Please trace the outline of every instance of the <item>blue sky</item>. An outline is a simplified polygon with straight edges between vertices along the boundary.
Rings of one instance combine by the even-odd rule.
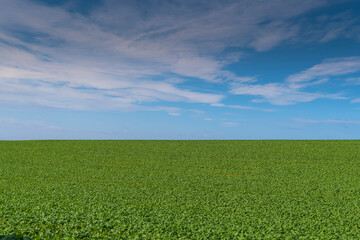
[[[360,139],[360,2],[356,0],[215,0],[143,0],[0,0],[0,140],[36,139]]]

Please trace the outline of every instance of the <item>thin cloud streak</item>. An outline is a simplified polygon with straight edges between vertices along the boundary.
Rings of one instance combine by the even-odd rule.
[[[296,118],[292,119],[292,121],[300,123],[311,124],[360,124],[360,120],[344,120],[340,119],[338,120],[334,119],[326,120],[314,120],[298,118]]]
[[[360,85],[360,77],[356,77],[358,78],[350,78],[346,79],[346,84],[353,85]]]
[[[239,123],[231,122],[225,122],[221,124],[225,127],[235,127],[239,126]]]
[[[0,118],[0,126],[2,125],[6,126],[9,125],[19,127],[32,127],[48,129],[55,130],[61,130],[61,128],[57,126],[53,126],[41,121],[28,121],[15,119],[5,118]]]

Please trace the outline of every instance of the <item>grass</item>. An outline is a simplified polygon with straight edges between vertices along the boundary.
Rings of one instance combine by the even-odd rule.
[[[360,141],[36,141],[10,142],[2,141],[0,145],[0,235],[16,234],[17,238],[26,237],[33,239],[300,239],[360,239]]]

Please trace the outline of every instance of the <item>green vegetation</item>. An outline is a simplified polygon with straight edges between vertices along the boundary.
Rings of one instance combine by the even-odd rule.
[[[21,142],[0,142],[0,235],[15,236],[13,239],[97,239],[278,239],[340,239],[360,239],[360,141],[25,141]]]

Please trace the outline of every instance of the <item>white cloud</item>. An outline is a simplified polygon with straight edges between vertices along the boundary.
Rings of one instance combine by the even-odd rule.
[[[347,84],[354,85],[360,85],[360,77],[356,77],[358,78],[350,78],[346,79]]]
[[[326,14],[319,16],[315,18],[306,18],[301,20],[302,36],[298,36],[298,41],[305,42],[318,42],[322,43],[331,41],[338,38],[351,38],[359,40],[359,24],[360,20],[359,16],[356,11],[349,10],[332,15]]]
[[[314,124],[360,124],[360,120],[346,120],[340,119],[322,120],[313,120],[298,118],[294,118],[296,119],[292,119],[292,121],[301,123]]]
[[[339,94],[331,94],[311,93],[299,91],[288,86],[288,85],[281,83],[271,83],[267,84],[240,85],[234,86],[229,92],[236,95],[250,95],[262,97],[262,99],[254,99],[253,102],[268,102],[275,105],[290,105],[303,102],[309,102],[319,98],[343,99]]]
[[[61,128],[56,126],[50,125],[42,121],[21,120],[17,119],[5,118],[0,118],[0,125],[22,127],[32,127],[48,129],[57,130],[61,130]]]
[[[104,31],[90,20],[75,14],[70,14],[62,8],[53,8],[19,0],[6,2],[0,10],[0,57],[7,61],[0,63],[0,101],[21,104],[34,104],[52,107],[75,109],[86,109],[153,110],[140,105],[146,102],[163,101],[176,101],[194,103],[216,103],[225,97],[220,94],[193,91],[179,88],[175,85],[181,82],[181,75],[175,83],[171,75],[169,81],[163,80],[165,72],[170,72],[172,66],[178,67],[172,72],[185,76],[206,77],[208,73],[220,68],[210,58],[188,58],[195,62],[188,66],[178,63],[185,62],[181,58],[169,67],[173,56],[167,49],[161,49],[161,45],[153,42],[145,42],[137,45],[134,41],[110,32]],[[16,29],[15,33],[8,31],[8,24]],[[28,10],[23,12],[18,9],[19,4]],[[57,42],[53,45],[47,46],[51,41]],[[190,68],[198,64],[198,68]],[[176,114],[168,110],[169,114]],[[207,69],[201,69],[201,62],[203,67]],[[160,75],[162,80],[157,80]],[[215,65],[211,67],[212,61]]]
[[[260,84],[233,83],[231,86],[230,93],[237,95],[252,95],[261,97],[261,99],[254,99],[253,102],[268,102],[277,105],[289,105],[304,102],[310,102],[314,100],[322,98],[333,99],[347,99],[338,93],[333,94],[316,92],[307,92],[303,89],[310,86],[323,84],[329,81],[330,77],[345,75],[355,73],[360,71],[360,57],[355,57],[348,57],[344,58],[328,59],[321,63],[299,73],[291,75],[283,82]],[[356,82],[356,78],[352,78],[351,81]]]
[[[224,95],[190,91],[176,87],[174,83],[163,81],[148,80],[144,78],[154,78],[156,74],[146,67],[130,67],[126,66],[117,68],[115,64],[110,63],[106,66],[100,66],[104,64],[93,61],[85,60],[81,58],[77,58],[74,64],[59,62],[50,62],[44,61],[37,55],[12,47],[0,44],[0,55],[7,60],[5,65],[0,66],[0,79],[1,93],[0,100],[4,101],[22,103],[28,104],[32,103],[40,105],[59,108],[80,109],[113,109],[126,110],[132,108],[135,110],[147,108],[134,105],[145,102],[164,101],[179,101],[193,103],[215,103],[221,101]]]
[[[222,123],[223,126],[228,127],[236,127],[240,124],[239,123],[231,122],[226,122]]]
[[[279,22],[273,22],[269,24],[263,29],[261,29],[257,34],[256,32],[257,37],[253,40],[251,41],[249,45],[255,48],[256,50],[261,51],[266,51],[271,49],[278,45],[285,40],[289,39],[297,35],[299,30],[297,26],[287,25],[283,22],[277,21]]]
[[[233,109],[246,110],[255,110],[269,112],[274,111],[271,109],[266,109],[249,106],[237,105],[230,105],[219,103],[212,103],[214,104],[210,104],[210,106],[217,107],[229,108]]]
[[[171,67],[171,71],[177,74],[189,77],[194,77],[198,78],[212,82],[218,82],[222,79],[218,79],[221,75],[219,73],[222,66],[217,62],[209,58],[202,58],[191,56],[193,57],[179,58]]]
[[[146,10],[146,14],[132,1],[122,1],[106,0],[103,5],[86,16],[67,11],[65,7],[48,7],[31,1],[19,0],[3,0],[0,10],[0,58],[5,60],[0,63],[0,99],[1,103],[30,104],[61,108],[96,110],[100,109],[139,110],[151,110],[155,108],[144,107],[145,103],[157,101],[199,103],[214,105],[219,104],[226,95],[204,89],[198,90],[178,86],[188,77],[219,84],[225,82],[250,83],[255,81],[253,77],[239,77],[224,68],[226,64],[238,61],[242,53],[221,57],[225,48],[232,47],[254,48],[259,51],[268,50],[299,34],[300,28],[292,23],[292,19],[308,11],[325,5],[327,1],[320,0],[254,1],[200,1],[195,4],[193,1],[180,1],[172,3],[142,5]],[[245,88],[253,95],[263,96],[277,102],[276,97],[269,96],[271,89],[263,93],[259,84],[255,90],[249,85],[239,85],[232,93],[241,94]],[[281,86],[276,87],[288,97],[292,92]],[[298,93],[302,99],[311,99],[316,96],[303,93]],[[256,109],[250,107],[235,105],[226,107],[242,109]],[[166,110],[169,114],[176,115],[180,112]],[[157,109],[168,109],[162,105]]]
[[[300,83],[307,82],[311,81],[315,79],[327,77],[336,76],[348,74],[358,72],[360,71],[360,57],[349,57],[345,58],[327,59],[322,63],[314,66],[306,70],[296,74],[291,75],[287,78],[287,82],[292,83]]]

